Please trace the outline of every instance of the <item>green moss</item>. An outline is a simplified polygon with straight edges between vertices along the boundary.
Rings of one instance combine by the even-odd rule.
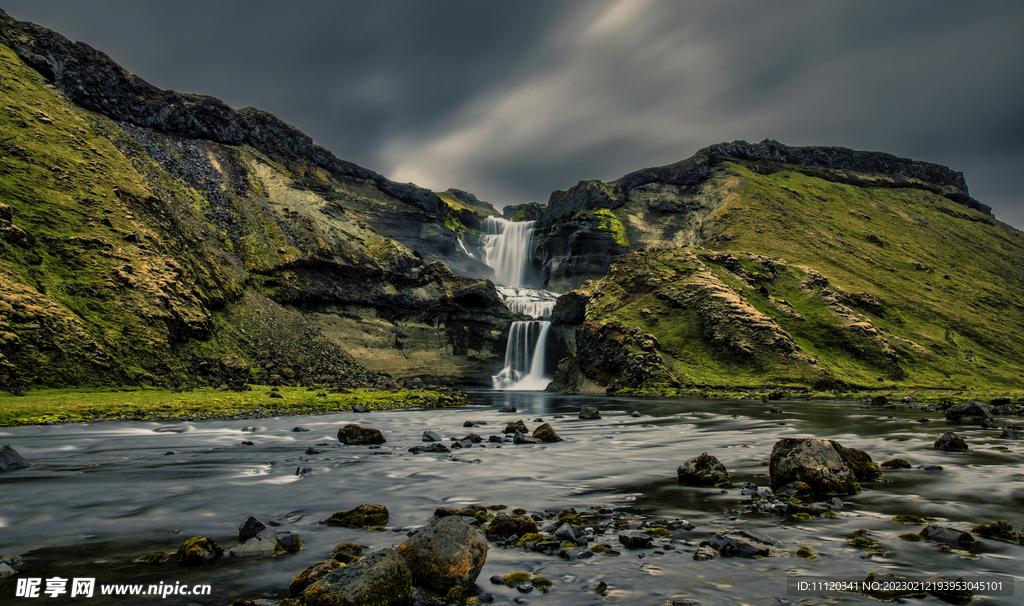
[[[611,549],[609,546],[605,545],[597,544],[599,545],[594,545],[590,547],[590,550],[595,553],[603,553]]]
[[[893,517],[891,521],[902,524],[921,525],[929,523],[927,520],[921,517],[912,515],[900,515]]]
[[[902,540],[912,542],[917,542],[922,541],[925,539],[918,534],[912,533],[904,533],[897,536]]]
[[[643,531],[643,533],[653,538],[666,538],[671,536],[671,532],[665,528],[652,528]]]
[[[797,557],[805,558],[811,560],[815,560],[819,559],[817,555],[811,548],[805,546],[801,546],[796,552]]]
[[[527,572],[514,572],[503,577],[503,584],[509,587],[520,584],[529,583],[532,575]]]
[[[30,425],[43,423],[90,422],[101,420],[146,420],[205,419],[243,417],[260,417],[346,411],[358,403],[372,410],[386,410],[433,405],[428,397],[436,398],[437,406],[451,405],[450,394],[406,389],[394,391],[363,389],[321,397],[303,387],[278,387],[284,398],[269,400],[267,387],[255,386],[251,392],[220,391],[209,388],[178,392],[155,388],[36,390],[21,398],[0,391],[0,426]]]
[[[527,543],[532,543],[536,544],[547,540],[546,535],[538,533],[527,533],[521,537],[517,543],[517,546],[523,546]]]

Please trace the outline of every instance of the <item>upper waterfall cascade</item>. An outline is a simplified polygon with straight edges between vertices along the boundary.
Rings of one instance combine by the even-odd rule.
[[[529,279],[530,258],[532,253],[534,229],[534,222],[513,222],[502,218],[488,217],[483,224],[484,262],[495,270],[495,282],[500,285],[511,287],[525,287]]]

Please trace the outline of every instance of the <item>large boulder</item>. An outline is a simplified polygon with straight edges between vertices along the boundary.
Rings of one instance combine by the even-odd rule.
[[[988,404],[978,401],[972,401],[950,408],[944,412],[947,421],[960,424],[973,425],[979,425],[986,428],[994,426],[994,421],[993,416]]]
[[[597,408],[590,406],[583,406],[580,411],[578,415],[580,419],[600,419],[601,417],[600,412]]]
[[[289,593],[290,597],[294,598],[300,595],[312,584],[330,572],[341,567],[343,563],[334,559],[330,559],[312,564],[300,573],[294,576],[289,587]]]
[[[19,454],[9,445],[0,446],[0,472],[4,472],[27,468],[31,466],[30,463]]]
[[[769,468],[772,489],[776,489],[796,481],[801,481],[807,484],[817,497],[856,494],[862,490],[853,471],[848,467],[830,441],[812,438],[783,438],[776,443],[771,453]]]
[[[356,424],[347,424],[338,431],[338,438],[341,443],[349,445],[363,445],[367,444],[371,445],[382,444],[387,441],[379,429],[362,427]]]
[[[502,433],[507,434],[515,434],[517,431],[524,434],[528,434],[529,431],[523,420],[519,420],[515,422],[509,422],[506,426],[502,431]]]
[[[389,522],[389,511],[385,506],[377,504],[363,504],[350,510],[340,511],[333,514],[321,523],[330,526],[354,528],[361,528],[373,526],[381,526]]]
[[[680,483],[692,485],[712,485],[729,481],[729,475],[727,469],[716,457],[709,455],[705,452],[698,456],[688,460],[677,468],[677,475]]]
[[[469,525],[459,516],[448,516],[437,520],[414,534],[397,548],[397,552],[405,561],[411,573],[414,584],[444,594],[454,587],[468,588],[473,586],[486,560],[488,542],[481,531]]]
[[[195,537],[184,541],[176,552],[177,564],[183,567],[196,567],[214,562],[222,556],[224,552],[215,542],[206,537]]]
[[[359,561],[328,572],[306,588],[299,598],[304,606],[397,606],[406,604],[412,592],[412,576],[403,558],[390,548],[385,548]]]

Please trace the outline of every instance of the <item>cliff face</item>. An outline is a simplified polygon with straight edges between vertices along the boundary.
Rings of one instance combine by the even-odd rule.
[[[599,230],[606,243],[625,238],[631,248],[647,248],[609,259],[610,269],[562,278],[579,288],[560,297],[552,318],[573,347],[573,356],[563,362],[553,390],[663,390],[683,386],[796,385],[813,388],[968,388],[1001,390],[1020,387],[1024,342],[1024,233],[995,220],[988,208],[969,198],[961,176],[943,167],[846,150],[777,148],[769,143],[716,146],[675,167],[639,171],[613,184],[577,186],[579,194],[556,192],[548,208],[577,214],[553,222],[568,233],[566,243],[577,233],[565,226],[597,212],[612,214],[623,226]],[[607,205],[619,199],[622,206],[574,211],[570,200]],[[556,268],[558,232],[549,228],[548,254]],[[702,180],[683,186],[685,175],[706,173]],[[778,159],[806,164],[781,164]]]
[[[716,177],[725,163],[739,164],[764,175],[789,169],[832,182],[876,189],[913,189],[930,192],[990,216],[990,208],[971,198],[962,174],[939,165],[897,157],[889,154],[830,147],[790,147],[769,139],[755,144],[739,141],[708,146],[688,159],[668,166],[638,170],[612,182],[584,181],[566,191],[553,192],[538,225],[544,246],[538,258],[544,265],[549,287],[561,292],[604,274],[615,255],[631,250],[663,246],[685,246],[701,244],[704,240],[700,230],[730,199],[730,186]],[[595,225],[593,218],[600,213],[606,219]]]
[[[298,131],[267,113],[252,109],[234,111],[216,99],[159,90],[127,72],[102,53],[32,24],[18,23],[0,12],[0,127],[4,133],[0,166],[0,385],[7,388],[145,382],[175,385],[198,380],[252,380],[387,385],[396,379],[420,377],[431,383],[486,384],[503,363],[503,340],[512,317],[487,281],[457,277],[436,261],[445,259],[471,274],[475,261],[458,248],[459,232],[495,209],[463,192],[437,194],[409,184],[396,184],[373,172],[338,159]]]

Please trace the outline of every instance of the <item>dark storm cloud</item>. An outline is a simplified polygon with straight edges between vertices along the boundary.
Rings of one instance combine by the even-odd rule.
[[[590,178],[613,179],[641,167],[675,162],[710,144],[726,140],[774,138],[792,145],[836,145],[880,151],[945,164],[965,172],[973,194],[1008,222],[1024,226],[1024,211],[1016,182],[1024,161],[1024,48],[1018,38],[1024,18],[1024,2],[857,1],[853,2],[529,2],[70,2],[6,2],[4,8],[14,17],[34,21],[95,46],[157,86],[216,95],[235,107],[253,105],[274,113],[308,133],[338,155],[389,175],[436,189],[462,187],[498,205],[546,200],[548,193]]]

